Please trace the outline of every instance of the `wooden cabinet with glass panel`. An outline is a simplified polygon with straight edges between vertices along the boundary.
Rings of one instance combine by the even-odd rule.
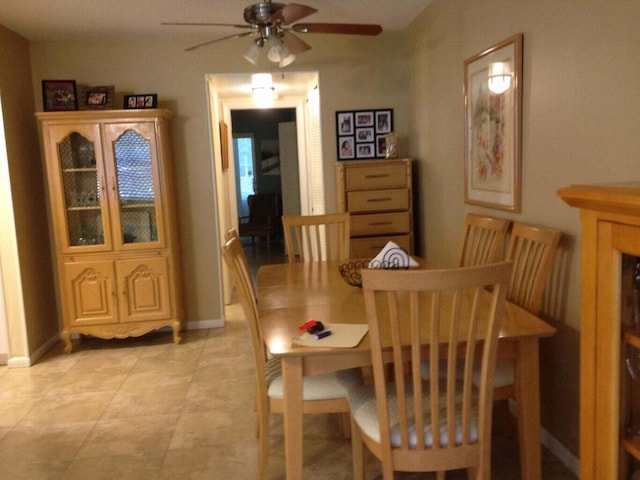
[[[153,109],[38,113],[46,168],[56,248],[58,277],[64,327],[61,334],[69,353],[72,348],[71,335],[92,335],[102,338],[121,338],[140,335],[162,327],[172,327],[174,342],[179,343],[183,312],[181,289],[178,233],[175,210],[176,201],[170,145],[170,122],[173,114],[165,110]]]

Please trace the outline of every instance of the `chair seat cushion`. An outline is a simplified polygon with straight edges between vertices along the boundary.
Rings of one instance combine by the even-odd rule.
[[[342,398],[346,398],[348,391],[362,384],[362,374],[360,369],[355,368],[353,369],[341,370],[320,375],[308,376],[303,376],[303,400],[322,400]],[[283,393],[281,367],[281,363],[279,358],[273,358],[268,360],[266,367],[266,373],[268,388],[268,397],[276,399],[283,399]]]
[[[513,360],[505,359],[497,359],[494,374],[494,388],[503,387],[514,384],[514,364]],[[478,368],[474,372],[474,385],[479,385],[480,379],[480,372]]]
[[[377,410],[375,391],[373,385],[363,385],[349,391],[348,398],[351,414],[363,433],[378,443],[381,441],[379,420]],[[395,386],[388,386],[388,392],[395,392],[390,393],[388,403],[392,446],[397,447],[401,445],[400,440],[397,397],[396,397]],[[433,445],[433,431],[429,414],[425,407],[424,443],[429,447]],[[446,427],[445,419],[441,414],[440,419],[440,445],[447,445],[449,436]],[[473,411],[470,435],[472,443],[476,442],[478,436],[476,411]],[[462,426],[459,418],[456,414],[455,445],[462,444]],[[411,447],[415,447],[417,438],[414,425],[409,431],[409,442]],[[423,404],[428,407],[430,400],[428,394],[424,394]],[[413,412],[413,401],[410,400],[411,409]],[[412,396],[413,392],[409,391],[408,395]],[[428,392],[428,387],[424,388]],[[441,407],[441,412],[445,411]]]

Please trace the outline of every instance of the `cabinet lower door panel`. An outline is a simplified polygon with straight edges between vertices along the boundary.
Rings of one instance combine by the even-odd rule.
[[[93,262],[83,262],[65,263],[64,267],[66,298],[66,309],[70,324],[81,325],[89,325],[111,323],[117,321],[115,290],[115,276],[112,261],[95,261]]]
[[[168,259],[164,257],[151,257],[117,261],[116,265],[121,298],[120,307],[120,321],[127,322],[169,319],[171,314]]]

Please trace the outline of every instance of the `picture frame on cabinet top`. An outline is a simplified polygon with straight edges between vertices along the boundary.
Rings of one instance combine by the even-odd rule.
[[[72,111],[77,110],[77,90],[75,80],[42,80],[43,105],[44,111]]]

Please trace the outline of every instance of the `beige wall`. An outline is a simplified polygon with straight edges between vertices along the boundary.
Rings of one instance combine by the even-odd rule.
[[[640,175],[640,136],[636,131],[640,121],[640,90],[636,88],[640,74],[640,56],[636,53],[640,40],[640,2],[625,1],[565,0],[519,0],[447,0],[435,2],[411,27],[410,43],[414,50],[412,84],[411,154],[421,160],[422,229],[425,233],[423,246],[430,261],[446,263],[455,259],[463,215],[468,211],[475,211],[558,228],[565,233],[560,261],[562,269],[556,275],[560,301],[548,308],[552,323],[559,329],[556,337],[542,341],[542,394],[544,426],[574,453],[578,450],[578,388],[580,308],[580,228],[578,211],[567,206],[556,195],[557,189],[573,183],[592,183],[637,180]],[[522,197],[522,214],[509,214],[464,204],[462,168],[464,144],[462,83],[465,59],[518,32],[524,35]]]
[[[47,205],[44,199],[44,179],[38,144],[37,129],[34,116],[34,95],[31,85],[31,69],[28,41],[0,26],[0,93],[2,101],[10,191],[2,191],[0,231],[0,254],[2,258],[2,271],[8,322],[11,358],[22,357],[21,364],[28,363],[28,356],[56,335],[59,330],[56,312],[55,292],[53,285],[53,268],[48,242]],[[14,225],[3,224],[12,217]],[[1,184],[5,187],[7,179],[3,178]]]
[[[185,47],[202,42],[202,37],[177,41],[128,39],[100,41],[33,43],[31,49],[36,108],[42,110],[40,87],[41,79],[75,79],[80,85],[115,85],[117,94],[116,107],[120,107],[123,93],[159,93],[159,106],[171,109],[176,115],[173,128],[179,203],[179,214],[183,251],[187,321],[202,321],[220,319],[223,311],[219,301],[219,265],[214,208],[215,195],[205,89],[205,74],[256,72],[256,68],[241,58],[247,42],[231,41],[189,52],[184,51]],[[406,137],[408,130],[408,54],[403,50],[400,35],[384,34],[380,37],[366,38],[339,36],[325,36],[322,41],[309,40],[316,47],[302,56],[289,68],[293,71],[319,71],[327,211],[335,211],[335,185],[333,164],[336,160],[334,112],[341,109],[392,108],[397,112],[396,125],[400,134]]]

